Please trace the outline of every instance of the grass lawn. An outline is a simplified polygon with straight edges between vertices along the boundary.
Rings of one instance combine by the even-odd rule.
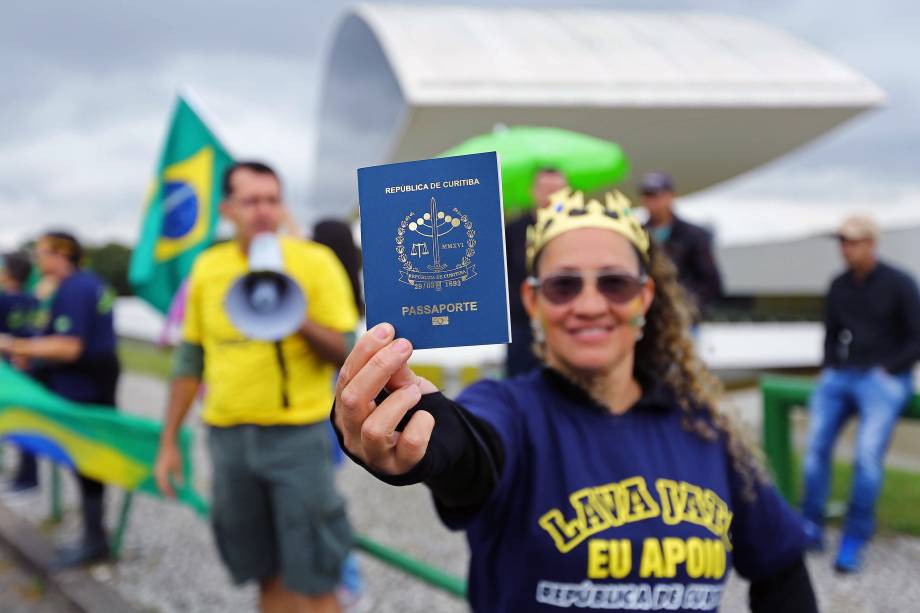
[[[165,379],[169,377],[171,370],[172,351],[168,349],[161,349],[151,343],[129,339],[119,338],[118,352],[123,370],[148,375]]]
[[[880,532],[908,534],[920,537],[920,474],[889,467],[886,471],[885,483],[878,509],[878,524]],[[125,339],[120,339],[119,354],[124,370],[167,379],[170,374],[172,351],[162,350],[150,343]],[[835,463],[831,500],[847,502],[852,476],[852,466],[845,462]],[[439,369],[423,366],[419,373],[439,384],[443,379]],[[796,480],[801,476],[800,459],[796,457]],[[471,375],[464,371],[461,378],[467,383]],[[797,485],[796,491],[801,491]]]

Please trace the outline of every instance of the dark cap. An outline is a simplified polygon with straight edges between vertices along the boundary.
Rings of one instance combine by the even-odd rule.
[[[646,172],[642,177],[639,187],[640,193],[647,194],[663,192],[673,192],[674,188],[672,177],[665,172]]]

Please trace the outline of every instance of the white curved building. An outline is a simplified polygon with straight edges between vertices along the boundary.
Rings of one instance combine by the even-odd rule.
[[[619,142],[630,158],[634,175],[649,169],[668,169],[684,194],[707,187],[759,166],[823,134],[848,119],[883,102],[885,94],[869,80],[820,51],[780,31],[746,19],[712,14],[644,12],[564,8],[509,8],[379,4],[357,6],[341,20],[329,53],[319,115],[313,205],[324,211],[347,209],[356,201],[355,168],[365,165],[430,157],[497,124],[560,126]]]

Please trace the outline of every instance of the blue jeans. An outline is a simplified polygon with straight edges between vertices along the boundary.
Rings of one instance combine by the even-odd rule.
[[[844,533],[849,536],[862,539],[870,538],[875,528],[875,506],[881,490],[884,476],[884,457],[899,415],[906,405],[912,392],[910,373],[892,375],[879,368],[868,370],[827,368],[822,372],[818,385],[810,400],[810,431],[804,469],[805,474],[802,513],[808,520],[823,526],[825,507],[830,487],[832,451],[840,430],[850,415],[857,414],[859,421],[856,444],[853,482]]]

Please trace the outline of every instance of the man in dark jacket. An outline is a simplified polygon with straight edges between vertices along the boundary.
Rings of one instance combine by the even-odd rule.
[[[835,441],[846,420],[853,414],[859,416],[851,497],[835,566],[841,572],[858,571],[862,551],[874,531],[875,505],[881,490],[884,474],[884,457],[898,418],[912,394],[911,370],[920,357],[920,295],[913,279],[907,274],[879,260],[877,253],[878,228],[869,217],[853,216],[844,222],[837,234],[847,269],[833,281],[825,303],[825,327],[824,368],[810,402],[810,433],[804,468],[804,492],[802,509],[812,548],[823,548],[822,528],[830,481],[830,460]]]
[[[722,296],[722,282],[713,253],[711,235],[707,230],[677,217],[674,212],[674,186],[672,178],[664,172],[650,172],[643,175],[639,188],[643,204],[650,215],[646,227],[652,239],[662,245],[677,268],[679,281],[695,302],[701,313]]]

